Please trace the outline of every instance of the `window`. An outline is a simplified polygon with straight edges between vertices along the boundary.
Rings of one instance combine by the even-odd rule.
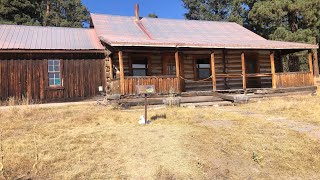
[[[168,58],[167,67],[167,75],[176,75],[176,68],[175,59],[174,58],[170,58],[169,60]]]
[[[132,65],[132,75],[135,76],[147,76],[148,68],[148,63],[147,59],[142,59],[144,60],[133,60]]]
[[[61,79],[61,73],[60,68],[61,70],[60,61],[61,60],[48,60],[48,70],[49,82],[49,86],[54,86],[52,87],[58,86],[62,86]]]
[[[211,73],[211,68],[210,70],[211,65],[210,64],[210,60],[206,58],[204,59],[197,59],[196,63],[198,64],[196,64],[197,70],[197,78],[200,79],[204,79],[210,77]]]

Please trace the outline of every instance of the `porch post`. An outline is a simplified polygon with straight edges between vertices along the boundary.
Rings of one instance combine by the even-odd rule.
[[[272,88],[276,88],[276,84],[275,73],[275,68],[274,55],[274,51],[271,51],[270,54],[271,70],[272,76]]]
[[[312,57],[312,52],[310,49],[308,52],[309,68],[312,75],[313,74],[313,70]]]
[[[244,52],[241,53],[241,57],[242,71],[242,76],[243,86],[243,90],[246,90],[246,72],[245,61],[245,57]]]
[[[313,51],[313,59],[314,71],[314,75],[315,77],[319,77],[319,68],[318,55],[318,51],[319,50],[315,49]]]
[[[120,89],[122,96],[124,93],[124,74],[123,59],[123,53],[120,49],[118,53],[119,59],[120,75]]]
[[[176,71],[176,75],[178,83],[177,82],[178,86],[179,87],[177,87],[179,91],[180,92],[181,92],[180,83],[180,62],[178,49],[175,53],[175,57]]]
[[[212,52],[211,55],[211,69],[212,79],[213,91],[216,91],[217,90],[216,86],[216,82],[215,67],[215,59],[214,52]]]
[[[113,65],[112,58],[110,57],[108,57],[109,61],[110,74],[110,78],[112,81],[113,77]]]

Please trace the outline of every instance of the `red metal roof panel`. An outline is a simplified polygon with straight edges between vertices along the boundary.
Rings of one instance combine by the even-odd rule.
[[[155,18],[142,18],[138,22],[132,17],[96,14],[91,14],[93,24],[100,40],[112,46],[147,46],[170,47],[184,47],[207,48],[253,49],[309,49],[318,48],[317,45],[297,43],[274,41],[267,40],[260,36],[237,24],[232,22],[197,21],[193,20],[179,20]]]
[[[8,49],[12,50],[17,49],[22,49],[45,50],[103,50],[104,48],[96,34],[94,29],[76,28],[52,27],[29,26],[15,25],[0,25],[0,49]]]

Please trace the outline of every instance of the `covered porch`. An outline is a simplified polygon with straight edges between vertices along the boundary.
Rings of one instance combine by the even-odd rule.
[[[108,77],[109,79],[109,89],[111,94],[119,94],[125,96],[137,96],[136,85],[155,85],[157,95],[180,94],[186,92],[204,91],[209,92],[245,92],[257,89],[269,89],[303,87],[309,87],[314,86],[314,76],[318,76],[319,72],[317,57],[317,51],[308,50],[306,54],[308,70],[296,72],[283,72],[282,61],[282,56],[293,52],[286,50],[250,50],[228,49],[171,48],[132,47],[122,48],[109,55],[107,59],[109,67]]]

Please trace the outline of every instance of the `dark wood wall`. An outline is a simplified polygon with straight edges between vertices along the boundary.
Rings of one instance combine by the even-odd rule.
[[[43,102],[54,101],[70,101],[98,95],[99,93],[98,87],[101,86],[105,87],[105,69],[104,54],[100,53],[72,53],[43,53],[39,54],[25,53],[0,53],[0,99],[3,101],[10,97],[20,98],[25,97]],[[57,88],[49,87],[48,78],[48,69],[47,60],[50,59],[61,59],[61,64],[63,87]]]

